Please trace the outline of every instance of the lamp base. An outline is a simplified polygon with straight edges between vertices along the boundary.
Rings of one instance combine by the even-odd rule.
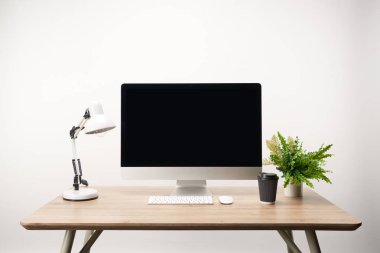
[[[75,201],[79,201],[92,200],[98,198],[98,194],[97,190],[89,188],[79,188],[79,190],[76,190],[72,189],[68,190],[63,193],[63,198],[64,200]]]

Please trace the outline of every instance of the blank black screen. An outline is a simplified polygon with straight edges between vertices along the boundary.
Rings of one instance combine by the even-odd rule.
[[[121,90],[121,166],[129,167],[192,166],[214,166],[218,167],[241,166],[261,166],[262,155],[261,126],[261,84],[250,84],[123,84]]]

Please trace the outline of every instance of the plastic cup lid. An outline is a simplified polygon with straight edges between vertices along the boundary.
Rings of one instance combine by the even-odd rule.
[[[264,173],[259,173],[258,178],[260,178],[262,180],[275,180],[280,178],[276,175],[278,174],[272,173],[266,173],[262,172]]]

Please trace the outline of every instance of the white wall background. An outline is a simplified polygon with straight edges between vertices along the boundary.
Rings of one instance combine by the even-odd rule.
[[[120,103],[120,85],[124,82],[260,82],[263,86],[263,136],[266,140],[278,129],[286,135],[299,135],[307,148],[316,148],[323,143],[333,143],[336,156],[326,165],[335,172],[331,175],[334,185],[317,184],[316,191],[362,220],[364,225],[355,232],[319,232],[323,252],[377,252],[380,246],[379,237],[380,190],[378,157],[379,147],[379,127],[380,1],[340,1],[336,0],[306,1],[258,0],[244,1],[212,0],[194,1],[72,1],[31,0],[27,1],[1,0],[0,6],[0,252],[58,252],[64,232],[25,231],[19,224],[20,220],[70,186],[72,178],[70,139],[67,132],[78,121],[89,102],[96,99],[101,101],[107,114],[119,125]],[[284,252],[286,247],[276,232],[157,232],[110,232],[106,231],[95,245],[93,252],[143,252]],[[87,179],[94,185],[123,185],[142,182],[125,182],[120,179],[119,158],[119,143],[120,127],[103,138],[82,135],[77,142]],[[304,235],[296,232],[296,239],[305,251],[306,247]],[[264,155],[269,154],[264,146]]]

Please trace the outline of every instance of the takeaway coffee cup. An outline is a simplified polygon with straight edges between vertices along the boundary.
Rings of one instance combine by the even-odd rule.
[[[279,177],[274,173],[259,173],[258,178],[259,191],[260,199],[261,203],[266,204],[274,204],[276,199],[277,187]]]

